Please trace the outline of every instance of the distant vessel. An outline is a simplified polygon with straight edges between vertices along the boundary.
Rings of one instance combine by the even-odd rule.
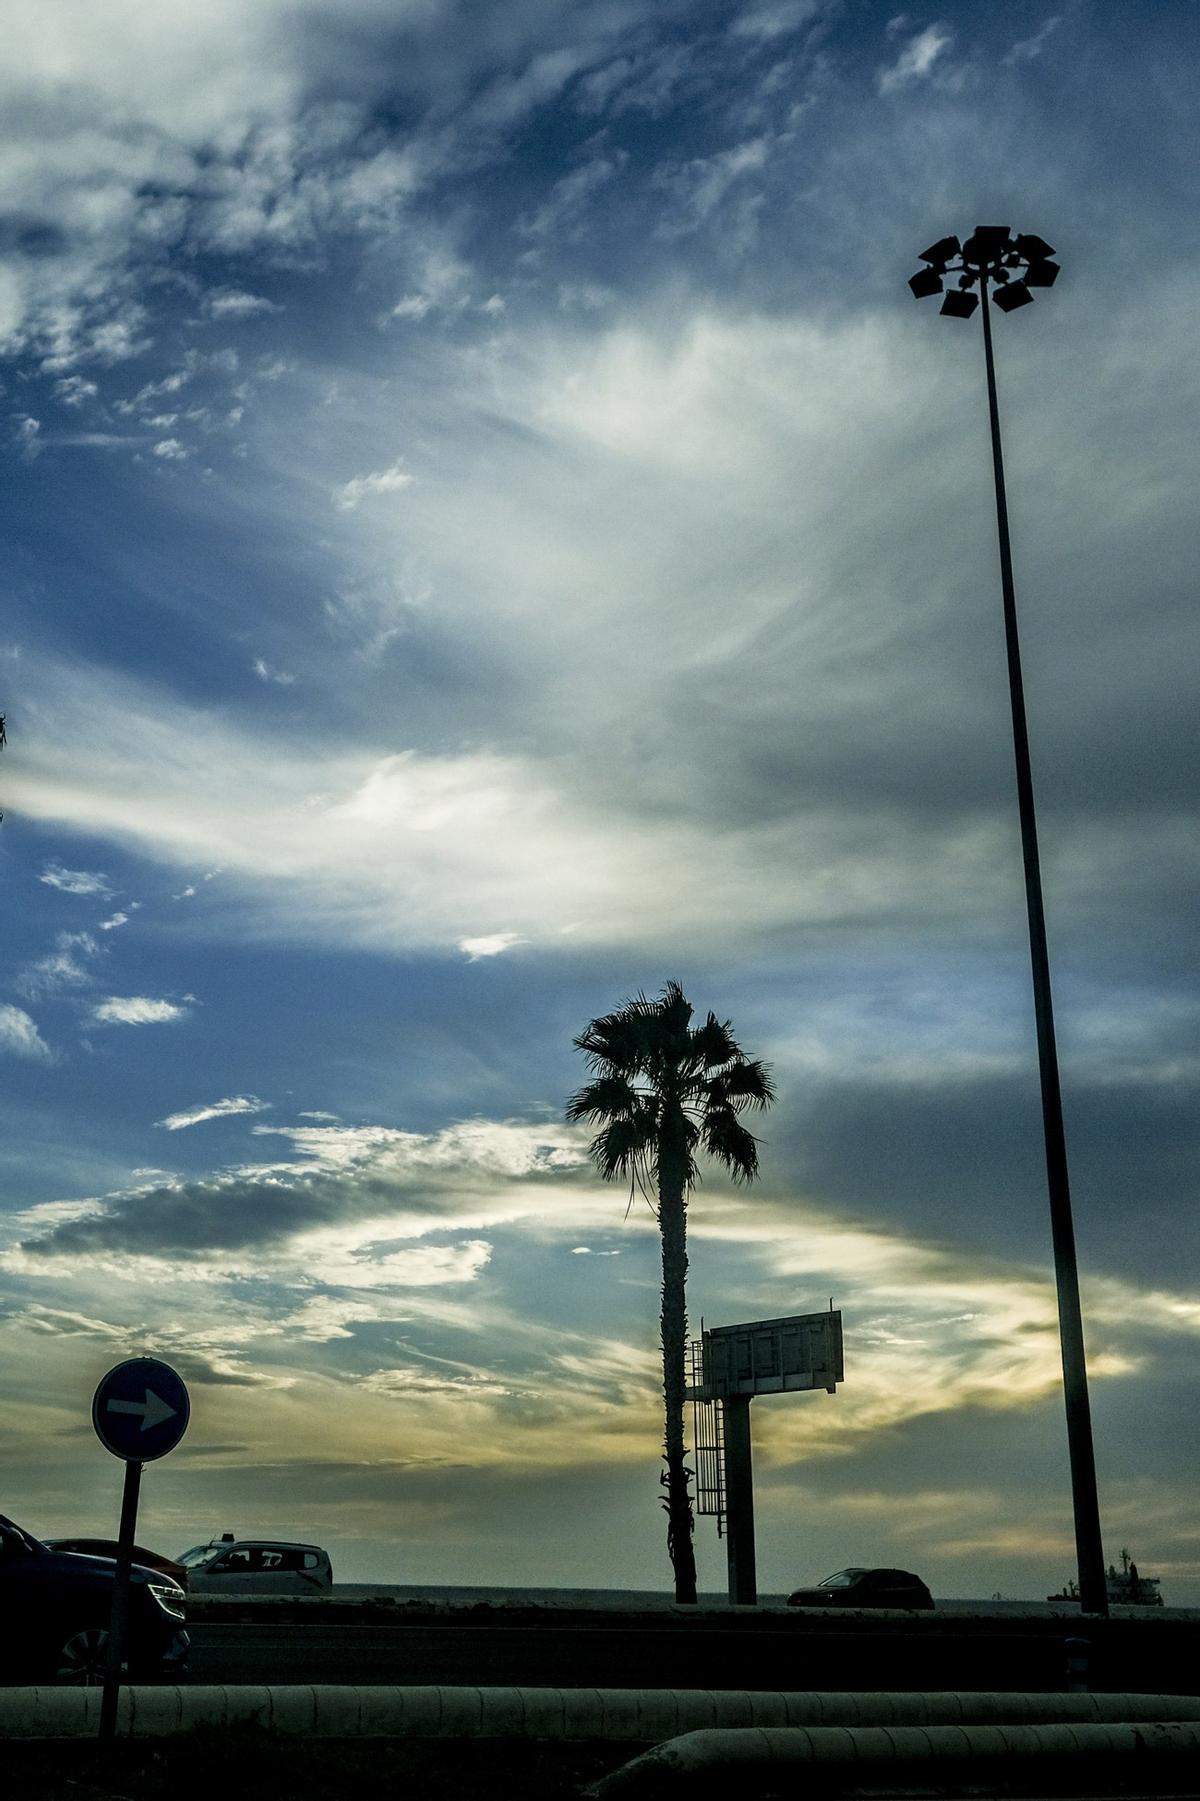
[[[1159,1578],[1140,1574],[1137,1564],[1131,1559],[1127,1547],[1122,1547],[1120,1554],[1122,1566],[1120,1572],[1110,1563],[1106,1575],[1107,1598],[1110,1604],[1163,1607]],[[1047,1597],[1048,1601],[1078,1602],[1079,1596],[1076,1581],[1069,1581],[1061,1592]]]

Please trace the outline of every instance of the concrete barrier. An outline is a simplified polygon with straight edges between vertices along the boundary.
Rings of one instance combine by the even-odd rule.
[[[1164,1781],[1173,1784],[1185,1777],[1189,1792],[1200,1752],[1200,1722],[1162,1719],[1137,1723],[1083,1723],[784,1728],[696,1731],[657,1746],[597,1783],[585,1793],[602,1801],[648,1796],[728,1797],[800,1789],[804,1780],[817,1793],[848,1780],[858,1789],[898,1783],[906,1787],[957,1788],[967,1779],[973,1791],[1036,1783],[1035,1793],[1077,1792],[1080,1780],[1097,1779],[1126,1793],[1132,1781],[1140,1792],[1159,1792]]]
[[[248,1725],[292,1737],[523,1737],[619,1740],[652,1745],[690,1735],[747,1730],[960,1727],[1176,1722],[1200,1724],[1200,1698],[1135,1694],[1109,1695],[1025,1693],[811,1693],[652,1689],[592,1689],[322,1685],[238,1686],[124,1687],[119,1696],[116,1732],[123,1738],[161,1738],[202,1726],[220,1728]],[[41,1687],[0,1690],[0,1739],[66,1739],[94,1737],[99,1727],[100,1690]]]

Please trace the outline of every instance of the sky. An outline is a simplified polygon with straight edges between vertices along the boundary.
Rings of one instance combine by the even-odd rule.
[[[914,1568],[942,1595],[1044,1597],[1075,1572],[979,330],[909,295],[920,248],[999,221],[1050,240],[1064,268],[1055,289],[995,328],[1106,1554],[1126,1544],[1171,1602],[1200,1605],[1197,852],[1195,100],[1200,42],[1195,6],[1048,0],[904,11],[859,0],[195,0],[9,0],[0,88],[0,428],[4,554],[0,580],[0,1400],[4,1509],[35,1532],[115,1532],[121,1471],[90,1431],[93,1386],[123,1356],[164,1356],[191,1386],[189,1434],[145,1479],[138,1536],[170,1554],[223,1530],[316,1540],[346,1580],[668,1588],[659,1488],[658,1247],[654,1216],[596,1176],[563,1104],[585,1073],[571,1042],[591,1017],[675,978],[775,1073],[752,1189],[706,1172],[690,1211],[692,1327],[842,1307],[847,1371],[839,1392],[759,1400],[754,1410],[760,1587],[777,1592],[854,1562]],[[696,1527],[701,1587],[724,1588],[724,1549],[709,1519]]]

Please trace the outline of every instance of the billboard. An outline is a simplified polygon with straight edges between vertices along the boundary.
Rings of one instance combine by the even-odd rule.
[[[703,1330],[699,1359],[693,1359],[693,1381],[688,1396],[696,1401],[823,1389],[832,1394],[844,1376],[841,1312],[829,1311]]]

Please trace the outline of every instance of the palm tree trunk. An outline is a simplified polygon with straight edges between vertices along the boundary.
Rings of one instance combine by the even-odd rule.
[[[684,1444],[685,1363],[687,1326],[686,1303],[686,1278],[687,1274],[685,1157],[682,1148],[660,1142],[659,1163],[659,1217],[662,1252],[662,1303],[660,1315],[665,1416],[665,1471],[661,1479],[666,1489],[665,1507],[668,1518],[668,1549],[674,1572],[676,1602],[695,1605],[697,1597],[696,1572],[693,1543],[693,1514]]]

